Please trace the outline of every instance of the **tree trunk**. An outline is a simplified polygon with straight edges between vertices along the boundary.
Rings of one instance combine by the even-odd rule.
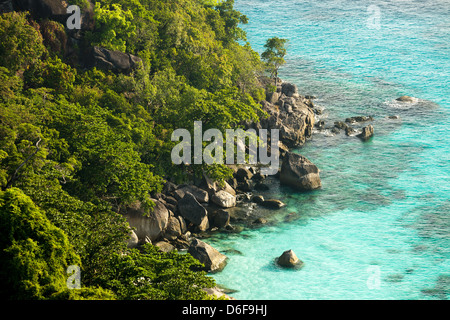
[[[278,73],[278,69],[276,69],[275,72],[275,80],[274,81],[276,89],[277,87]]]

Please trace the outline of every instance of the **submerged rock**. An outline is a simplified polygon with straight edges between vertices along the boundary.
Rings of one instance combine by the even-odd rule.
[[[300,260],[292,250],[286,250],[277,260],[277,264],[283,267],[292,268],[297,268],[302,267],[304,263]]]
[[[253,224],[259,225],[262,224],[266,224],[268,222],[267,219],[266,219],[262,217],[259,218],[254,221],[253,220]]]
[[[285,205],[282,201],[274,199],[267,199],[269,200],[264,200],[261,204],[262,206],[273,209],[279,209],[285,206]]]
[[[196,239],[192,241],[192,242],[187,252],[192,255],[196,259],[200,261],[205,267],[206,271],[211,272],[217,272],[222,270],[226,265],[227,257],[214,248],[208,244],[200,240]]]
[[[292,187],[299,190],[304,191],[313,190],[321,187],[321,182],[319,172],[320,172],[316,165],[315,165],[305,157],[301,155],[289,152],[286,155],[283,161],[280,174],[280,182],[285,185]]]

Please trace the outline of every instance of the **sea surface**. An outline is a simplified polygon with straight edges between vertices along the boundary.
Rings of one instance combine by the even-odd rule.
[[[312,139],[295,152],[303,154],[320,168],[323,188],[303,194],[281,186],[275,181],[269,183],[271,189],[263,195],[283,200],[288,206],[266,216],[269,222],[261,228],[247,228],[239,234],[220,234],[205,240],[228,256],[228,264],[222,272],[213,275],[218,283],[235,291],[230,295],[242,300],[263,299],[303,300],[348,299],[419,300],[450,298],[450,11],[450,1],[435,0],[415,1],[408,0],[372,1],[338,0],[331,1],[267,0],[235,0],[235,7],[249,18],[249,24],[243,27],[253,48],[261,53],[266,40],[274,36],[289,39],[287,62],[280,70],[280,78],[298,85],[300,94],[316,96],[314,103],[325,110],[316,120],[324,120],[327,127],[353,116],[374,116],[375,135],[368,143],[344,133],[333,135],[330,130],[315,131]],[[280,269],[273,260],[290,248],[305,264],[300,270]],[[416,97],[418,101],[411,104],[398,103],[395,99],[404,95]],[[250,207],[249,213],[258,211],[258,207]],[[396,115],[400,119],[388,119]]]

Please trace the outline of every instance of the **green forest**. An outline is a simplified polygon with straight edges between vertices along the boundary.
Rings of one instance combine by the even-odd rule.
[[[270,89],[266,77],[266,66],[247,41],[242,25],[249,20],[234,8],[234,1],[178,0],[74,0],[68,2],[79,6],[92,23],[81,30],[68,30],[65,24],[47,18],[39,19],[26,12],[7,12],[0,15],[0,275],[3,283],[0,289],[1,299],[212,299],[201,289],[215,286],[214,279],[200,269],[200,263],[188,254],[174,252],[166,253],[149,244],[136,249],[128,249],[129,226],[121,214],[122,209],[139,200],[149,212],[153,207],[151,196],[161,191],[166,181],[177,183],[190,181],[205,171],[216,180],[227,179],[231,173],[227,166],[173,165],[170,156],[176,142],[171,141],[171,134],[177,127],[193,131],[194,121],[202,121],[204,130],[215,128],[222,130],[239,127],[247,121],[256,121],[265,115],[259,103]],[[89,67],[80,62],[91,47],[99,47],[139,57],[136,67],[126,72]],[[70,290],[67,286],[67,268],[71,265],[81,266],[82,289]]]

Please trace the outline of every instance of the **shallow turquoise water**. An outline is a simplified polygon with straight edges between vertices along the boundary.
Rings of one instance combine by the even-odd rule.
[[[450,159],[449,119],[450,101],[450,3],[446,1],[371,1],[380,14],[379,28],[373,28],[367,2],[340,0],[316,2],[285,0],[236,0],[236,7],[250,18],[250,24],[245,26],[250,44],[261,53],[266,39],[276,35],[290,40],[286,65],[280,72],[281,78],[298,84],[300,93],[317,96],[315,103],[326,109],[322,119],[329,124],[355,115],[374,115],[375,138],[365,144],[355,137],[333,136],[319,132],[299,151],[321,168],[322,190],[301,194],[272,183],[271,195],[286,202],[288,206],[274,215],[269,225],[259,229],[247,230],[237,235],[219,235],[206,241],[228,254],[229,262],[223,272],[214,275],[217,282],[238,291],[232,295],[238,299],[448,299],[450,295],[450,189],[449,185]],[[272,260],[290,248],[306,265],[300,270],[282,270]],[[425,100],[409,107],[393,102],[400,95],[409,95]],[[386,119],[390,115],[399,115],[399,120]]]

